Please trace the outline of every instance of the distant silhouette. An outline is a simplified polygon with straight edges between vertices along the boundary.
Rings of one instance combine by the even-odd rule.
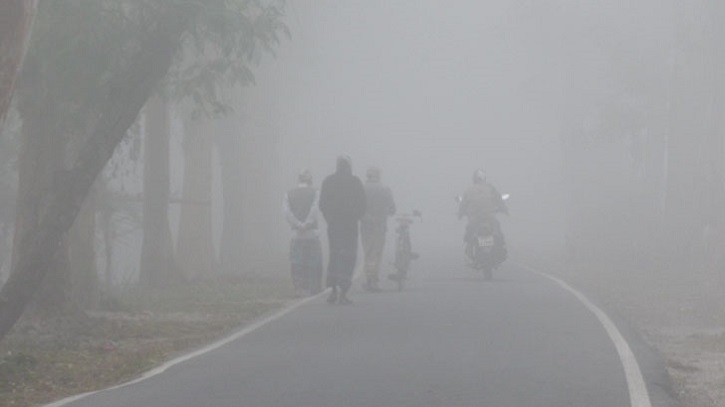
[[[319,194],[313,186],[313,178],[308,169],[298,175],[298,186],[288,191],[285,196],[283,206],[286,219],[294,233],[290,242],[290,258],[292,279],[296,297],[306,293],[315,294],[321,292],[322,274],[322,253],[318,230],[318,208]]]
[[[391,190],[381,182],[381,170],[376,167],[372,167],[367,170],[365,187],[366,199],[366,213],[361,222],[361,236],[364,253],[364,268],[366,276],[365,289],[369,291],[379,291],[379,274],[385,246],[388,217],[395,214],[396,208]]]
[[[351,283],[357,257],[359,222],[365,213],[366,199],[363,185],[359,178],[353,175],[350,157],[344,155],[337,158],[337,171],[325,179],[321,187],[319,207],[328,225],[329,255],[327,274],[327,286],[332,288],[327,303],[351,304],[347,296]]]

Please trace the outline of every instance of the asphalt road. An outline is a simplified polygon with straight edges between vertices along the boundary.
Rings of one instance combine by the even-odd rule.
[[[550,279],[511,265],[504,266],[490,282],[462,266],[444,266],[421,263],[403,292],[396,292],[391,282],[381,293],[366,293],[356,287],[351,294],[352,306],[329,306],[322,296],[216,349],[170,367],[162,373],[131,385],[96,393],[62,406],[69,407],[438,407],[446,406],[537,407],[607,407],[632,405],[622,362],[612,339],[596,316],[573,295]]]

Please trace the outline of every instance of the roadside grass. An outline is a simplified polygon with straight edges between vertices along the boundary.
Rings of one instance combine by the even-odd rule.
[[[0,406],[26,407],[40,405],[69,396],[103,388],[128,381],[178,355],[195,349],[231,333],[254,320],[281,307],[291,300],[293,292],[282,272],[267,276],[221,277],[213,281],[196,282],[146,293],[130,290],[120,295],[112,309],[90,313],[87,320],[70,332],[61,333],[41,322],[23,320],[0,345]]]

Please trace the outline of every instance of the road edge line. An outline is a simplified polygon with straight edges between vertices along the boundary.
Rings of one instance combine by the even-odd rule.
[[[136,379],[116,385],[102,389],[72,396],[44,405],[42,407],[60,407],[79,400],[94,394],[121,388],[135,384],[151,378],[164,372],[174,366],[199,356],[217,349],[225,345],[249,334],[265,325],[281,318],[304,305],[326,294],[330,289],[328,288],[315,295],[292,302],[285,307],[267,316],[256,321],[234,333],[228,336],[192,352],[178,357],[168,361],[163,364],[144,373]]]
[[[516,264],[528,271],[547,278],[555,282],[575,296],[579,301],[583,303],[588,310],[594,314],[602,325],[609,336],[616,349],[623,367],[629,391],[631,407],[652,407],[647,387],[639,365],[630,346],[614,323],[603,310],[598,307],[593,303],[583,294],[559,278],[549,275],[534,268],[523,264]]]

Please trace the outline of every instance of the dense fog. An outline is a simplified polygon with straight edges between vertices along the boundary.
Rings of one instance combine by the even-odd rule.
[[[253,121],[271,122],[276,134],[276,180],[280,191],[293,185],[297,171],[310,167],[318,182],[334,171],[335,157],[344,152],[352,157],[354,172],[362,178],[370,165],[381,167],[384,181],[392,188],[401,211],[421,210],[425,221],[414,231],[415,238],[426,242],[430,248],[460,247],[464,223],[457,220],[455,197],[469,187],[475,168],[486,170],[493,185],[512,196],[510,220],[503,220],[517,240],[534,242],[561,249],[563,200],[561,155],[558,135],[561,125],[562,77],[553,51],[540,47],[519,4],[507,2],[455,2],[416,1],[412,2],[339,2],[291,3],[288,12],[292,39],[281,47],[274,61],[262,65],[253,95],[269,103],[270,111],[249,117]]]
[[[615,256],[642,255],[645,249],[671,254],[671,243],[699,246],[719,227],[723,164],[721,79],[715,74],[722,65],[718,6],[707,2],[692,4],[615,1],[593,4],[568,1],[319,1],[289,1],[282,9],[286,33],[269,51],[256,51],[250,68],[255,81],[242,87],[221,87],[220,98],[229,108],[226,114],[209,116],[198,125],[187,125],[197,108],[184,101],[170,104],[170,229],[177,240],[184,182],[183,135],[195,132],[214,138],[211,201],[214,223],[211,233],[215,256],[223,256],[225,244],[241,247],[242,257],[230,260],[232,269],[240,269],[242,258],[284,258],[290,233],[281,213],[281,200],[302,169],[310,168],[317,185],[333,171],[337,155],[350,154],[355,174],[363,178],[369,165],[382,168],[384,182],[392,188],[400,211],[421,210],[424,221],[415,229],[415,238],[429,250],[459,250],[464,223],[457,219],[455,197],[470,184],[473,171],[480,167],[500,191],[511,195],[511,216],[501,218],[513,250],[529,253],[568,254],[598,252]],[[140,197],[143,187],[142,150],[148,112],[141,115],[104,172],[107,189]],[[131,276],[137,273],[142,231],[118,232],[115,260],[98,259],[101,269],[108,262]],[[13,152],[19,151],[20,118],[11,110],[4,129],[6,208],[14,207]],[[14,212],[3,211],[3,279],[8,276]],[[236,234],[224,235],[225,217],[238,212],[243,218]],[[224,181],[222,158],[236,163],[239,175]],[[224,192],[234,191],[243,208],[233,208]],[[685,242],[662,241],[666,235],[680,235]]]
[[[380,359],[396,380],[364,383],[402,394],[400,401],[368,405],[455,405],[444,400],[470,396],[480,406],[477,377],[519,370],[512,394],[483,391],[484,395],[515,397],[497,405],[533,405],[512,400],[521,395],[539,401],[536,387],[561,379],[561,405],[590,405],[568,396],[622,405],[597,393],[609,386],[618,397],[647,396],[647,389],[632,390],[638,363],[615,324],[595,303],[624,316],[665,352],[684,395],[697,393],[686,382],[699,375],[721,387],[722,367],[708,359],[722,349],[725,223],[725,3],[721,0],[286,0],[97,0],[19,1],[0,3],[0,368],[0,404],[25,405],[57,396],[114,385],[178,354],[242,328],[223,344],[248,346],[237,339],[295,310],[299,313],[269,332],[291,332],[256,341],[264,346],[237,354],[218,344],[231,358],[254,355],[220,376],[236,379],[249,365],[267,371],[250,373],[243,392],[283,400],[256,379],[288,377],[304,391],[349,377],[335,373],[339,355],[369,366],[353,373],[372,376]],[[449,369],[464,380],[434,390],[453,398],[419,402],[418,382],[397,388],[396,368],[425,366],[443,353]],[[477,231],[458,215],[476,173],[507,197],[508,214],[497,213],[506,243],[491,220],[500,198],[487,188]],[[338,167],[344,178],[327,216],[339,229],[315,218],[316,193],[301,180],[294,203],[289,197],[307,169],[316,189]],[[365,188],[347,175],[347,165],[364,182],[369,168],[378,168],[398,207],[393,216],[384,187]],[[411,224],[412,253],[404,238],[396,240],[396,215],[423,214]],[[658,381],[666,369],[646,352],[635,355],[654,377],[653,387],[674,393]],[[359,300],[369,308],[347,306],[356,328],[338,329],[343,311],[326,305],[351,305]],[[414,334],[427,355],[393,349],[392,336],[406,344]],[[361,332],[365,346],[350,352],[336,340]],[[54,372],[68,349],[68,360],[86,360],[76,372]],[[562,361],[595,369],[612,368],[600,378],[558,364]],[[95,366],[113,375],[102,377],[82,370],[98,355],[112,355]],[[195,388],[174,381],[171,401]],[[371,338],[384,338],[392,358],[382,357]],[[328,370],[316,377],[308,367],[329,357]],[[304,348],[311,350],[294,364],[278,359]],[[438,384],[438,365],[415,372]],[[358,208],[378,193],[378,214]],[[45,370],[64,378],[59,385],[39,373]],[[322,351],[320,344],[346,350],[338,355]],[[448,340],[471,348],[452,351]],[[449,391],[462,382],[474,390]],[[465,254],[464,229],[471,235]],[[388,238],[382,260],[378,248]]]

